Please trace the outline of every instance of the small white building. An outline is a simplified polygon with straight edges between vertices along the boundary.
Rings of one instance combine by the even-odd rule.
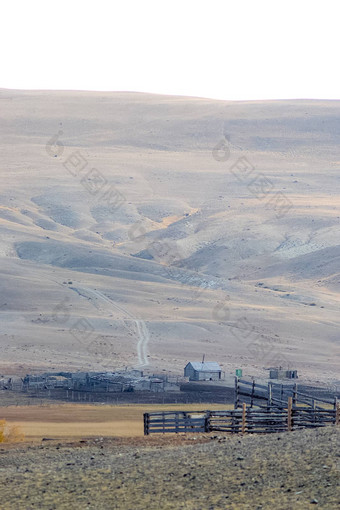
[[[184,376],[189,378],[190,381],[195,381],[220,380],[221,376],[222,370],[220,366],[217,362],[189,362],[184,369]]]

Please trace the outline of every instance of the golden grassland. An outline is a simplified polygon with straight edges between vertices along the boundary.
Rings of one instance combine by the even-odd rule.
[[[9,424],[6,420],[2,419],[1,421],[0,419],[0,443],[14,443],[19,442],[24,440],[24,434],[20,427],[14,424]]]
[[[143,436],[143,413],[160,411],[173,410],[201,411],[206,409],[215,410],[231,409],[234,405],[208,404],[177,404],[119,405],[95,405],[61,404],[62,405],[24,406],[2,408],[0,418],[6,419],[8,423],[20,428],[28,440],[40,440],[44,437],[49,438],[71,438],[75,439],[85,437],[134,437]]]

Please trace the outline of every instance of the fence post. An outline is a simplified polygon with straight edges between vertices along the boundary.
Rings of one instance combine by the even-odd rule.
[[[296,406],[297,402],[297,383],[294,384],[293,395],[293,405]]]
[[[339,425],[340,423],[340,403],[338,402],[336,402],[336,406],[335,421],[335,425]]]
[[[268,384],[268,388],[267,403],[267,407],[269,408],[272,404],[272,383],[269,382]]]
[[[206,412],[205,421],[205,432],[208,433],[210,432],[210,427],[211,415],[210,411],[208,411]]]
[[[149,435],[149,417],[148,413],[144,413],[144,435]]]
[[[336,396],[334,398],[334,402],[333,407],[335,414],[335,424],[336,422],[337,410],[338,404],[338,400]]]
[[[292,397],[288,397],[288,421],[287,419],[288,427],[288,431],[291,431],[292,429]]]
[[[251,407],[253,407],[253,403],[255,392],[255,379],[253,379],[252,384],[251,402]]]
[[[179,423],[179,417],[178,412],[175,411],[175,431],[176,435],[178,433]],[[183,418],[186,418],[186,413],[183,413]],[[163,419],[164,421],[165,417],[163,414]],[[185,429],[186,427],[186,422],[185,424]],[[164,426],[164,422],[163,420],[163,424]]]
[[[238,393],[239,391],[239,380],[237,376],[235,378],[235,397],[234,408],[237,409],[239,405]]]
[[[313,417],[313,423],[317,422],[316,421],[316,403],[314,399],[312,401]]]
[[[245,433],[246,425],[246,403],[243,403],[242,410],[242,427],[241,431],[243,435]]]

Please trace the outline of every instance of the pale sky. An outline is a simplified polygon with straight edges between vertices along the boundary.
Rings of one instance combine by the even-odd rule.
[[[0,88],[135,91],[237,100],[257,99],[306,98],[339,99],[340,94],[339,47],[339,24],[340,0],[233,0],[180,0],[53,0],[0,0]]]

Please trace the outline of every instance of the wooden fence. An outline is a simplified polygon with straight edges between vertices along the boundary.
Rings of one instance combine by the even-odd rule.
[[[298,391],[297,385],[286,386],[269,382],[268,386],[235,378],[235,405],[233,410],[215,411],[172,411],[144,414],[144,434],[148,435],[152,433],[207,432],[219,431],[227,433],[271,433],[296,430],[302,428],[308,428],[323,427],[330,424],[340,425],[340,407],[336,397],[334,400],[319,398]]]
[[[265,409],[247,407],[244,402],[242,409],[237,409],[221,411],[203,411],[187,412],[183,411],[148,413],[144,413],[144,434],[148,435],[152,433],[207,432],[218,431],[228,433],[271,433],[295,430],[302,428],[308,428],[323,427],[330,424],[340,425],[340,405],[335,409],[313,409],[309,407],[292,407],[292,397],[290,397],[286,410],[272,407]]]
[[[144,413],[144,434],[147,435],[151,433],[159,433],[172,432],[176,433],[183,432],[205,432],[208,428],[207,418],[208,418],[206,411],[192,411],[188,412],[182,411],[168,411],[164,412]]]
[[[331,407],[335,410],[337,406],[337,400],[336,396],[332,399],[328,399],[314,396],[300,391],[296,382],[294,385],[287,385],[271,382],[266,385],[260,384],[254,380],[250,382],[236,377],[235,380],[235,409],[242,407],[242,403],[245,402],[251,407],[255,406],[262,407],[275,407],[283,409],[287,408],[289,396],[291,397],[293,407],[303,405],[315,409],[325,409],[325,407]]]

